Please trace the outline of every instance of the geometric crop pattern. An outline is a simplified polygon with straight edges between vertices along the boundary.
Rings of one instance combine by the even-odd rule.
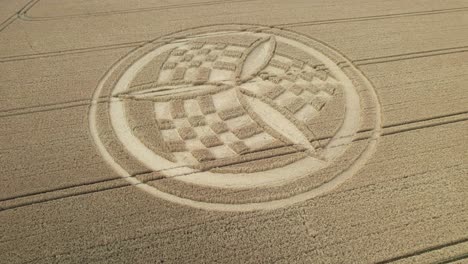
[[[308,125],[309,121],[319,114],[326,103],[331,100],[340,84],[324,69],[315,69],[310,63],[277,54],[273,50],[259,71],[252,73],[248,80],[240,81],[249,54],[262,45],[264,50],[275,45],[275,38],[259,38],[249,45],[196,41],[191,41],[172,50],[165,59],[157,76],[156,89],[169,90],[164,95],[171,98],[167,100],[154,99],[154,92],[149,92],[144,99],[153,101],[158,125],[167,148],[179,161],[193,165],[209,161],[230,158],[270,146],[290,144],[284,137],[271,134],[272,129],[265,129],[265,124],[254,120],[246,110],[238,97],[247,95],[258,98],[280,112],[287,115],[304,133],[309,141],[314,141],[313,133]],[[231,89],[211,92],[206,85],[214,85],[221,83],[232,85]],[[194,90],[208,90],[203,95],[179,96],[187,92],[186,88]]]

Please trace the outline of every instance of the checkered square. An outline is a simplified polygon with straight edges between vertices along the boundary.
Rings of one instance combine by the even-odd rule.
[[[313,68],[308,63],[298,60],[285,57],[276,54],[271,60],[268,67],[259,76],[271,84],[265,89],[263,89],[262,95],[270,99],[281,108],[291,113],[299,120],[305,121],[305,117],[315,116],[318,112],[322,110],[326,103],[336,91],[338,85],[332,78],[328,78],[327,72]]]
[[[261,146],[271,143],[275,139],[264,131],[257,123],[253,121],[240,104],[234,94],[221,95],[225,98],[234,98],[230,101],[223,104],[213,102],[214,96],[207,95],[185,100],[176,100],[168,102],[155,102],[155,107],[156,115],[163,139],[167,145],[169,150],[175,155],[178,160],[190,161],[193,164],[209,161],[216,159],[233,157],[244,154]]]
[[[235,70],[241,65],[241,56],[247,51],[245,47],[238,46],[212,43],[192,42],[177,48],[173,50],[162,67],[161,76],[165,76],[160,82],[170,84],[176,82],[197,83],[199,84],[210,80],[211,70],[230,72],[230,78],[234,79]]]

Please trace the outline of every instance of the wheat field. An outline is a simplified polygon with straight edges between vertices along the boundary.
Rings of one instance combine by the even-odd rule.
[[[241,0],[133,1],[111,0],[0,0],[0,263],[456,263],[468,263],[468,2],[461,0],[373,1]]]

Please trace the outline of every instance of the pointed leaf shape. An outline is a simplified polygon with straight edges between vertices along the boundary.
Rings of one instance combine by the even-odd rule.
[[[126,99],[147,100],[156,101],[160,98],[167,98],[168,96],[172,98],[179,98],[192,97],[202,93],[215,93],[218,91],[225,90],[231,86],[225,85],[206,84],[200,85],[192,85],[188,85],[170,86],[160,86],[153,88],[148,89],[135,92],[130,92],[117,94],[115,97]]]
[[[242,64],[239,68],[236,76],[243,82],[252,78],[258,75],[260,71],[264,69],[267,65],[272,57],[273,57],[276,46],[276,42],[275,37],[271,36],[260,39],[256,42],[245,52],[245,56],[243,58]]]
[[[248,91],[241,89],[242,96],[246,99],[245,100],[248,104],[250,109],[268,126],[275,131],[279,133],[295,145],[299,145],[310,151],[311,153],[315,153],[315,149],[301,130],[288,118],[276,109],[271,105]]]

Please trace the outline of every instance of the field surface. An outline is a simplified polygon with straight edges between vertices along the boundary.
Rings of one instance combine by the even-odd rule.
[[[456,263],[468,263],[468,2],[463,0],[418,0],[414,1],[356,0],[309,1],[305,0],[175,0],[161,1],[139,0],[0,0],[0,263]]]

